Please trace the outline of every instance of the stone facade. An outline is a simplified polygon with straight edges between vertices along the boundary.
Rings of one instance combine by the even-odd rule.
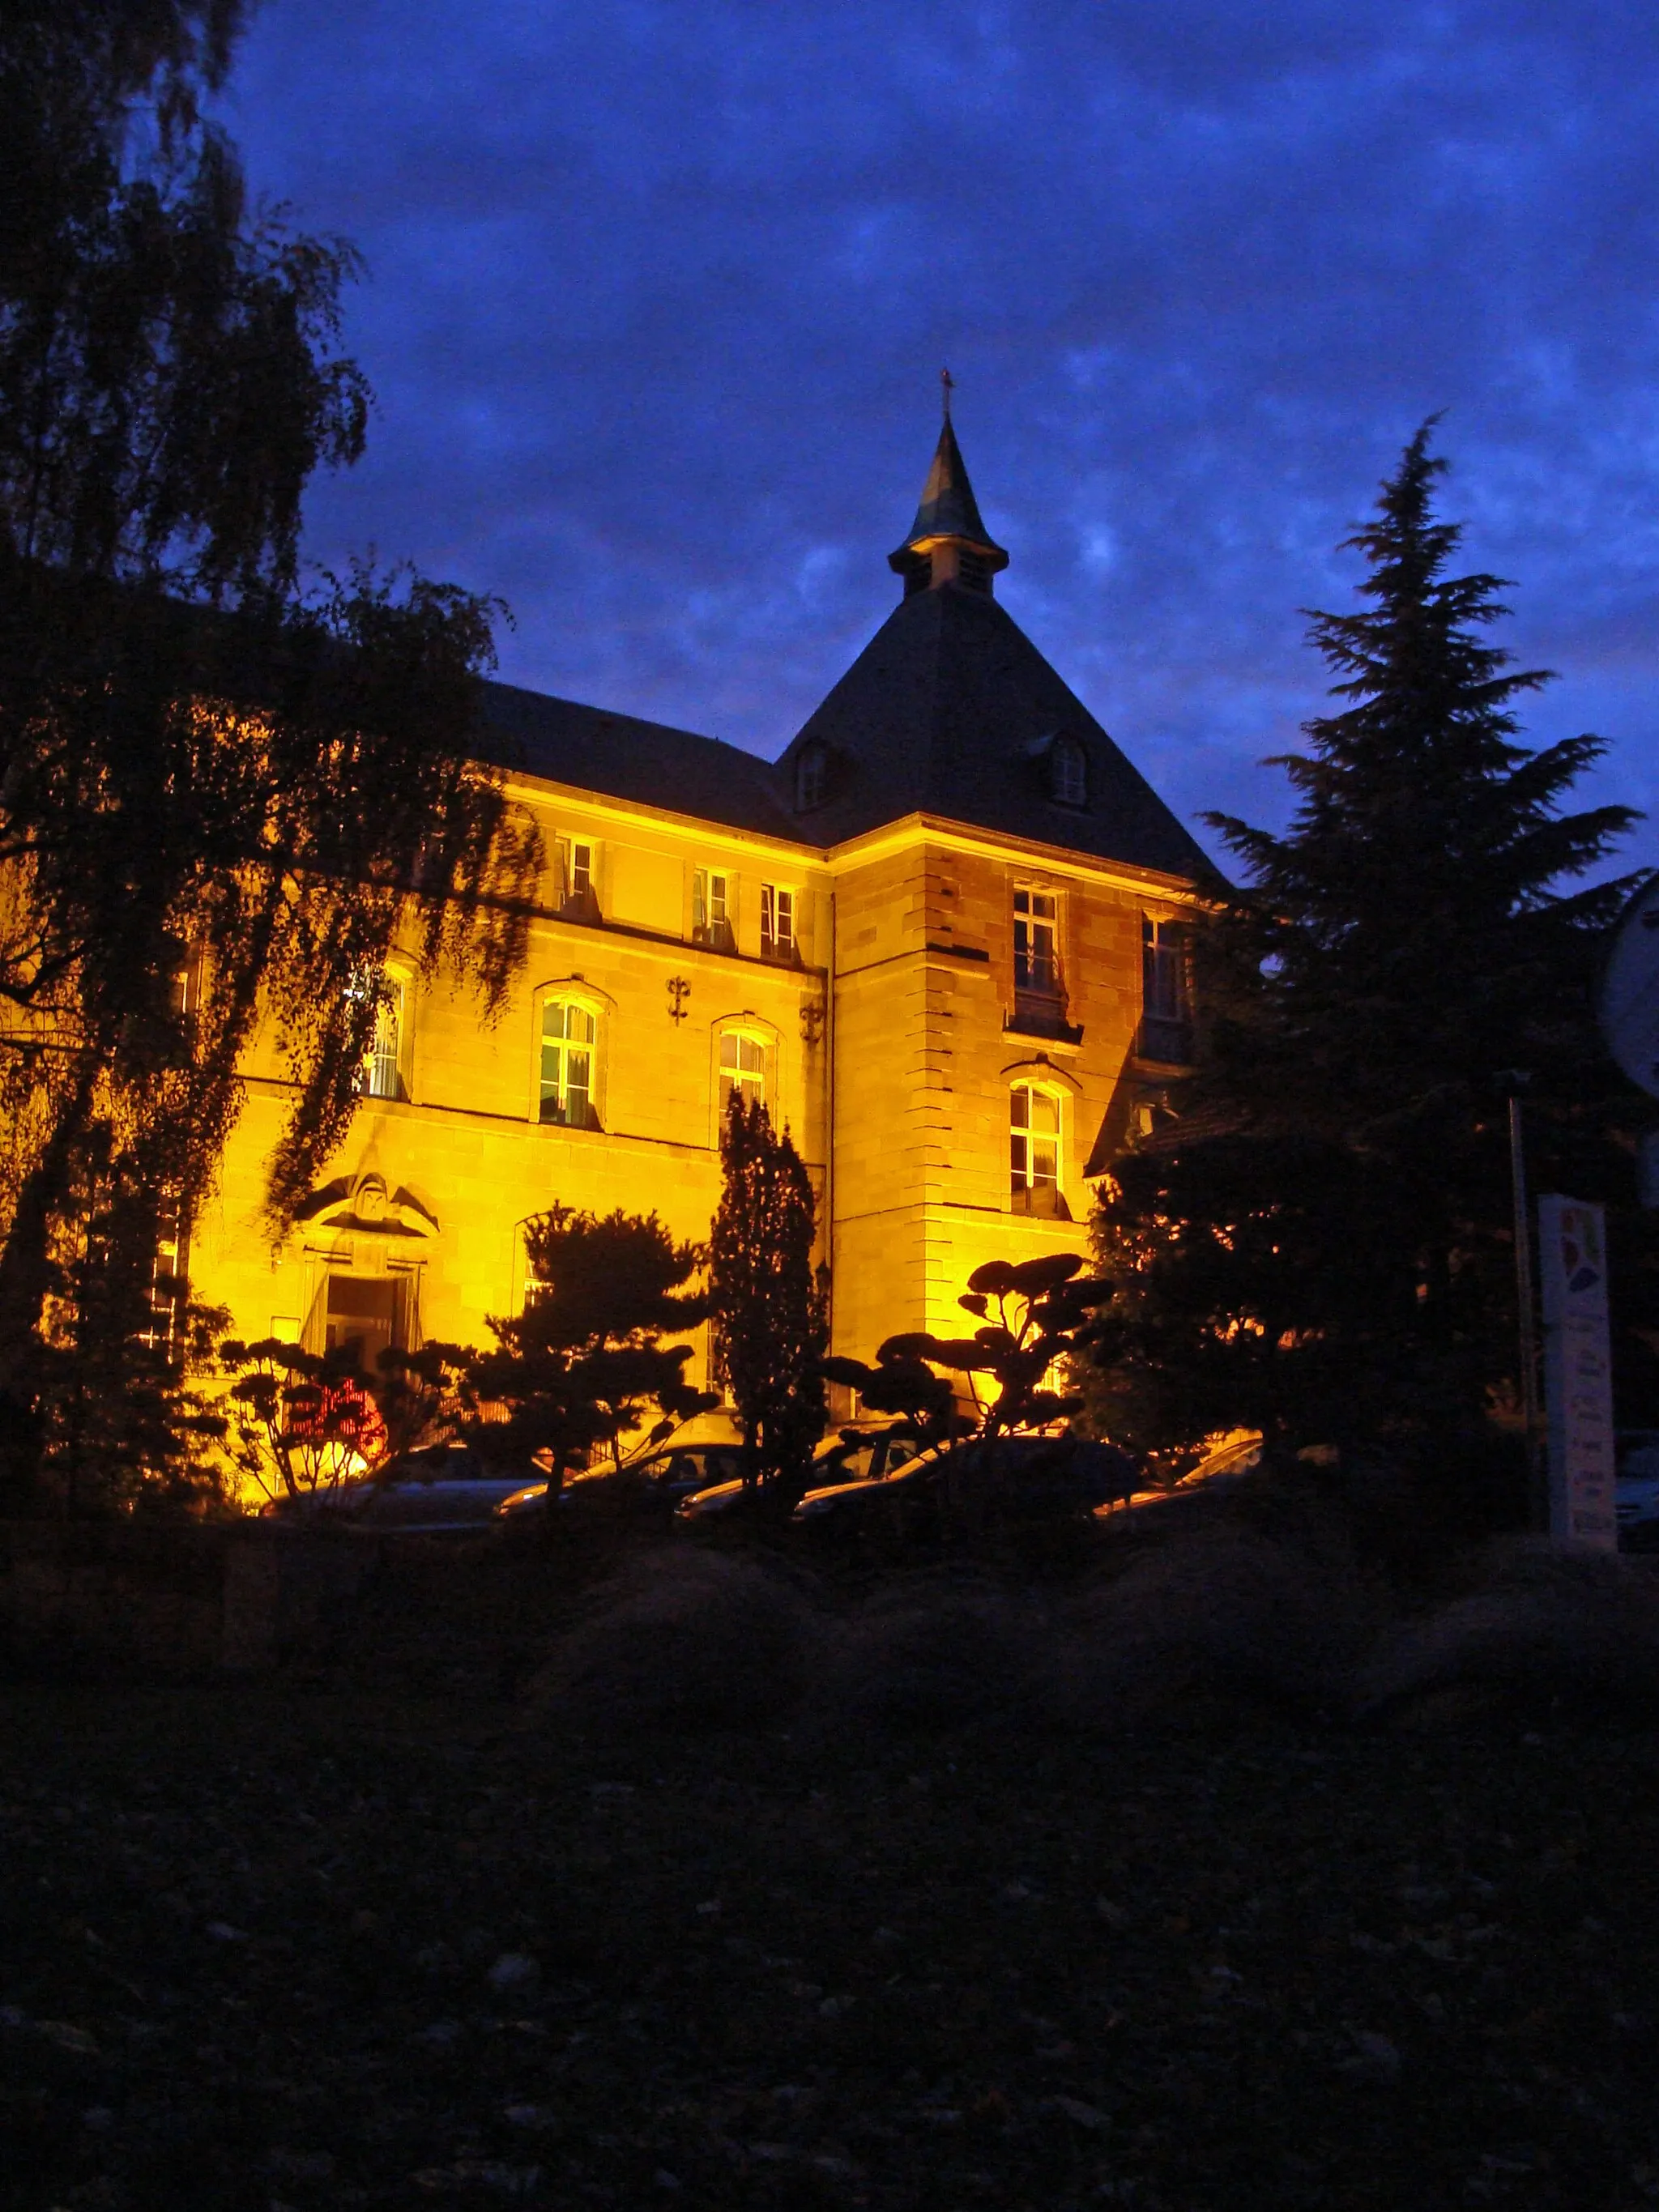
[[[293,1231],[274,1244],[260,1223],[264,1170],[286,1103],[276,1040],[260,1045],[216,1194],[192,1226],[192,1294],[231,1309],[239,1334],[289,1338],[486,1341],[488,1316],[517,1311],[526,1294],[522,1223],[552,1204],[658,1212],[678,1237],[704,1239],[718,1200],[722,1041],[793,1135],[817,1187],[836,1350],[866,1358],[894,1330],[956,1326],[957,1293],[981,1260],[1082,1246],[1092,1154],[1150,1068],[1138,1056],[1146,918],[1175,918],[1200,894],[1203,856],[990,596],[995,565],[948,426],[934,465],[967,495],[927,506],[898,556],[907,599],[775,769],[713,742],[520,693],[498,692],[513,797],[539,822],[550,864],[524,969],[505,1012],[487,1025],[471,1000],[394,963],[403,997],[349,1137]],[[548,1119],[544,1092],[562,1079],[548,1007],[586,1056],[580,1084]],[[1049,935],[1017,972],[1017,896]],[[1018,1116],[1027,1117],[1025,1184],[1015,1176]],[[1060,747],[1076,757],[1056,782]]]

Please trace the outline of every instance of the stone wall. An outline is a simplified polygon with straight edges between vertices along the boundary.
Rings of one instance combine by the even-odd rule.
[[[401,1097],[365,1099],[299,1224],[275,1242],[261,1215],[266,1168],[291,1103],[276,1038],[263,1035],[249,1062],[247,1103],[192,1232],[190,1274],[198,1297],[231,1310],[236,1335],[324,1340],[331,1277],[395,1283],[403,1336],[485,1345],[489,1316],[520,1311],[525,1294],[522,1223],[557,1201],[599,1212],[657,1210],[677,1238],[705,1240],[719,1196],[720,1037],[734,1028],[763,1046],[768,1103],[794,1136],[820,1193],[830,1192],[835,1348],[866,1358],[894,1330],[953,1326],[965,1275],[985,1258],[1081,1249],[1091,1194],[1084,1171],[1104,1120],[1127,1109],[1140,1005],[1142,915],[1176,912],[1191,893],[1176,882],[1028,842],[910,819],[827,852],[526,786],[550,849],[576,836],[595,854],[597,906],[580,914],[544,908],[531,921],[526,966],[495,1022],[449,981],[406,981]],[[579,999],[596,1019],[592,1127],[567,1127],[539,1121],[538,1074],[543,1005],[550,994]],[[1070,1220],[1014,1213],[1009,1193],[1009,1087],[1033,1081],[1059,1103],[1062,1194]],[[1054,896],[1067,1003],[1062,1033],[1021,1021],[1014,988],[1012,896],[1019,886]],[[799,965],[761,958],[760,890],[766,883],[789,887],[797,900]],[[724,872],[733,936],[720,947],[692,943],[692,884],[699,867]],[[691,1376],[707,1375],[701,1340]]]

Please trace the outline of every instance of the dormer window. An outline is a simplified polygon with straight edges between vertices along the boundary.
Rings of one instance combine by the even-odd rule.
[[[826,793],[828,763],[828,747],[815,739],[804,745],[797,757],[795,766],[795,808],[798,812],[811,812],[823,805]]]
[[[1088,805],[1088,759],[1084,747],[1075,738],[1063,734],[1055,737],[1048,749],[1048,767],[1050,799],[1054,804],[1079,810]]]

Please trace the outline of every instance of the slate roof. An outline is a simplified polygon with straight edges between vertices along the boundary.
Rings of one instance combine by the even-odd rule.
[[[988,584],[942,579],[917,590],[914,574],[908,593],[774,765],[738,747],[684,731],[499,684],[486,684],[480,754],[581,790],[823,849],[917,812],[1180,878],[1215,878],[1213,863],[992,595]],[[904,574],[917,543],[951,539],[984,551],[997,568],[1007,559],[987,532],[947,414],[910,535],[892,562]],[[1062,805],[1053,799],[1048,748],[1062,737],[1082,747],[1087,759],[1087,806]],[[805,745],[823,747],[823,803],[797,812],[796,761]]]
[[[757,756],[724,741],[499,683],[484,684],[483,726],[479,747],[481,757],[599,795],[654,806],[715,823],[808,844],[818,842],[815,825],[796,817],[783,805],[775,769]]]
[[[995,599],[950,583],[904,599],[774,766],[732,744],[659,724],[497,683],[486,684],[480,755],[575,788],[822,848],[918,811],[1178,877],[1214,877],[1213,863]],[[1088,758],[1089,805],[1080,811],[1050,799],[1044,748],[1061,733],[1083,744]],[[807,814],[793,811],[794,763],[801,746],[816,740],[828,747],[825,802]]]
[[[783,793],[793,793],[793,764],[802,747],[817,740],[827,747],[824,805],[795,817],[796,835],[830,846],[916,811],[1179,877],[1214,878],[1217,870],[1193,838],[994,597],[950,582],[906,598],[802,728],[779,763]],[[1083,745],[1087,755],[1089,804],[1082,811],[1050,799],[1046,747],[1061,734]]]

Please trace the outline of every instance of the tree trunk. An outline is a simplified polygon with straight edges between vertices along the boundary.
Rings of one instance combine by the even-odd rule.
[[[0,1507],[26,1508],[35,1496],[41,1437],[33,1374],[39,1345],[39,1329],[52,1280],[51,1237],[72,1182],[77,1156],[85,1143],[96,1078],[94,1066],[87,1060],[43,1150],[24,1179],[0,1260]]]

